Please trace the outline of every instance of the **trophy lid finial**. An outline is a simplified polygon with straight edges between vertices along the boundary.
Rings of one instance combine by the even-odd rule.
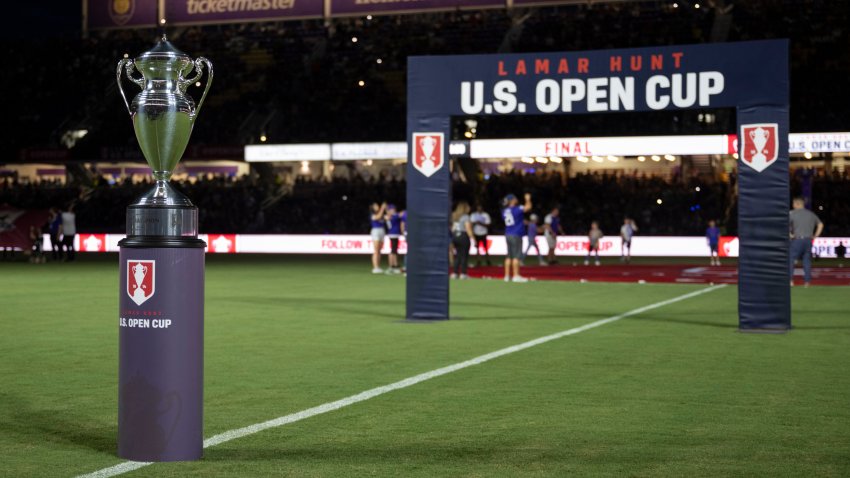
[[[157,42],[155,46],[149,50],[143,53],[139,57],[140,59],[151,58],[185,59],[191,61],[191,57],[189,55],[178,49],[168,40],[166,34],[162,34],[161,38]]]

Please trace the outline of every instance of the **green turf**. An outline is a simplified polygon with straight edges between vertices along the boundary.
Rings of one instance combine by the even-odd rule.
[[[472,477],[596,475],[665,476],[850,476],[850,288],[820,287],[793,289],[794,331],[784,335],[745,335],[736,332],[736,289],[728,287],[535,347],[332,412],[207,449],[201,462],[152,465],[125,476],[468,476]],[[538,282],[525,284],[472,280],[452,283],[452,321],[433,324],[400,324],[404,309],[404,278],[371,275],[365,258],[211,257],[207,266],[205,436],[288,414],[505,347],[697,290],[704,286]],[[0,476],[74,476],[122,462],[115,456],[117,392],[117,257],[102,256],[72,264],[0,264]]]

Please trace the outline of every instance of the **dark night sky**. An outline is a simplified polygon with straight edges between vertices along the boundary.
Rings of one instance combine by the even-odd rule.
[[[0,29],[0,35],[4,38],[12,38],[25,39],[29,37],[38,37],[79,33],[81,29],[82,0],[11,0],[3,6],[6,21],[4,26]]]

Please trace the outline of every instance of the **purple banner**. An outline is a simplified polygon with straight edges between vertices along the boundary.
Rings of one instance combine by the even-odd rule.
[[[87,25],[89,29],[98,29],[144,27],[153,27],[157,25],[157,0],[86,0],[87,14]]]
[[[348,15],[373,13],[377,14],[397,12],[432,10],[452,10],[462,8],[505,7],[505,0],[331,0],[331,15]]]
[[[169,24],[184,24],[253,21],[268,21],[276,19],[323,17],[323,0],[171,0],[166,3],[165,16]]]

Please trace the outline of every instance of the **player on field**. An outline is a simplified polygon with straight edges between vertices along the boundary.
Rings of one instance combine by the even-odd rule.
[[[591,254],[595,252],[595,266],[600,266],[601,265],[599,257],[599,242],[603,236],[603,234],[598,225],[598,221],[593,221],[590,229],[588,233],[588,253],[583,265],[589,265]]]
[[[386,219],[388,232],[387,234],[390,240],[391,250],[389,257],[389,273],[397,274],[401,272],[398,263],[398,256],[399,238],[402,233],[401,225],[402,221],[400,214],[398,213],[395,205],[391,204],[387,206]]]
[[[556,206],[544,218],[544,235],[549,249],[547,255],[547,263],[553,265],[557,263],[555,256],[557,245],[557,237],[559,234],[563,234],[563,227],[560,225],[559,210]]]
[[[634,221],[626,216],[620,230],[621,241],[621,261],[628,263],[630,260],[631,243],[634,233],[638,231],[638,229]]]
[[[385,225],[385,221],[386,203],[379,204],[376,202],[371,205],[370,216],[370,223],[371,229],[370,233],[373,244],[372,264],[373,266],[372,273],[377,274],[382,273],[381,264],[381,252],[386,234]]]
[[[714,220],[709,220],[708,227],[706,230],[706,236],[710,252],[710,266],[720,266],[719,253],[719,245],[720,231]]]
[[[521,276],[519,272],[522,255],[522,238],[524,234],[524,214],[528,212],[532,209],[531,195],[527,193],[524,196],[524,205],[519,207],[519,202],[516,196],[512,194],[508,194],[505,199],[505,207],[502,211],[502,215],[505,226],[505,237],[507,244],[507,254],[504,265],[505,271],[504,281],[509,282],[527,282],[527,279]]]

